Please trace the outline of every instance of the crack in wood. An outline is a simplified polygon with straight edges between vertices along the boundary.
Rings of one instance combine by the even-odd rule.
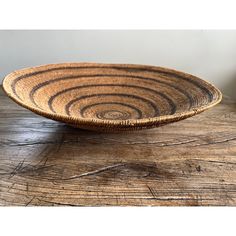
[[[222,143],[223,143],[236,140],[236,137],[232,137],[234,138],[223,139],[225,140],[214,141],[206,143],[193,145],[192,147],[202,146],[211,145]]]
[[[152,188],[152,186],[151,188],[148,184],[147,187],[148,187],[150,194],[151,192],[152,197],[155,198],[156,198],[156,196],[155,192]]]
[[[37,198],[38,201],[48,203],[53,205],[54,207],[54,205],[65,206],[82,206],[84,205],[80,205],[78,204],[79,205],[76,204],[64,203],[52,201],[45,200],[43,199]]]
[[[11,178],[16,175],[26,174],[27,173],[31,172],[35,172],[39,171],[43,169],[50,168],[56,165],[51,165],[43,166],[45,165],[39,166],[33,166],[29,164],[25,166],[22,168],[18,168],[20,167],[15,168],[13,171],[9,172],[1,172],[0,175],[10,175],[9,179],[10,178]],[[20,164],[19,162],[18,166]]]
[[[128,145],[154,145],[159,146],[157,147],[173,146],[186,144],[194,142],[198,141],[196,140],[198,139],[194,139],[192,140],[182,141],[170,143],[165,143],[168,142],[164,140],[162,141],[157,141],[139,142],[121,142],[117,141],[111,142],[99,142],[105,145],[117,144]],[[11,140],[8,140],[8,142],[1,142],[0,145],[5,146],[24,146],[43,145],[58,144],[60,150],[61,145],[64,144],[69,144],[80,143],[79,140],[62,140],[64,139],[57,141],[47,141],[27,142],[22,143]],[[93,139],[93,141],[98,141],[95,139]],[[84,140],[82,141],[84,142],[88,139]],[[157,144],[159,144],[160,145],[155,145]]]
[[[236,165],[236,161],[234,164],[234,162],[224,161],[220,161],[208,160],[194,159],[190,159],[188,160],[199,162],[206,162],[219,164],[230,165]]]
[[[108,166],[92,171],[83,173],[79,175],[76,175],[66,178],[59,179],[62,180],[70,180],[79,178],[93,175],[96,175],[100,173],[114,169],[118,167],[124,166],[126,164],[124,163],[121,163],[117,164]]]
[[[153,200],[168,201],[197,201],[201,200],[199,201],[210,200],[217,200],[214,198],[195,198],[179,197],[165,197],[167,198],[163,197],[151,197],[149,198],[144,198],[142,199],[149,200]]]
[[[27,202],[25,206],[27,206],[31,203],[32,203],[35,198],[35,196],[33,196],[29,202]]]
[[[126,142],[121,142],[117,140],[114,140],[114,142],[105,142],[101,141],[104,139],[96,140],[98,139],[84,139],[83,142],[88,141],[97,141],[93,144],[113,145],[111,144],[131,145],[154,145],[157,147],[169,147],[174,146],[183,145],[196,142],[199,140],[197,139],[192,139],[184,141],[174,142],[165,141],[165,140],[161,141],[157,141],[137,142],[133,141],[135,142],[130,141]],[[60,140],[53,141],[47,140],[49,141],[26,142],[19,142],[11,140],[7,140],[7,142],[2,141],[1,143],[0,141],[0,146],[14,146],[14,147],[41,145],[58,145],[57,152],[58,152],[63,144],[72,144],[81,143],[79,139],[77,140],[65,140],[63,135]],[[188,147],[195,147],[202,146],[211,145],[228,142],[236,140],[236,137],[232,137],[234,138],[229,138],[222,140],[196,144],[195,145],[191,145]]]
[[[21,172],[21,169],[24,163],[25,159],[24,160],[18,163],[18,164],[12,172],[10,172],[10,177],[8,178],[11,178],[16,175],[20,170]]]

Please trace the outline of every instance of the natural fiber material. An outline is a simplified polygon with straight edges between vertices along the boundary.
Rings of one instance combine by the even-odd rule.
[[[194,115],[203,111],[215,105],[221,101],[222,96],[220,91],[212,85],[194,76],[184,73],[164,68],[151,66],[118,64],[76,63],[65,63],[63,64],[54,64],[25,69],[16,71],[10,74],[4,79],[3,84],[4,90],[14,101],[36,113],[49,118],[67,123],[76,127],[93,130],[108,131],[121,131],[155,127],[180,120]]]

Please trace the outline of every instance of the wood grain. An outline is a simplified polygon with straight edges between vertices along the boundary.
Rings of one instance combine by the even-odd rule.
[[[75,129],[60,123],[38,116],[14,103],[0,90],[0,205],[5,206],[53,206],[104,206],[113,205],[124,206],[129,205],[134,206],[158,206],[162,205],[173,206],[222,205],[236,206],[236,103],[225,97],[223,102],[210,110],[189,119],[155,129],[121,134],[109,134]]]

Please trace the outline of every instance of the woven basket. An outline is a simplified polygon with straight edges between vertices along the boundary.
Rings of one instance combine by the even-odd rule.
[[[181,120],[199,113],[215,105],[221,101],[222,95],[220,91],[212,85],[205,81],[191,75],[173,70],[159,67],[139,65],[115,64],[81,63],[66,63],[62,64],[53,64],[19,70],[12,73],[5,77],[3,83],[3,87],[8,96],[22,106],[38,114],[48,118],[66,123],[75,127],[92,130],[105,131],[122,131],[156,127],[173,122]]]

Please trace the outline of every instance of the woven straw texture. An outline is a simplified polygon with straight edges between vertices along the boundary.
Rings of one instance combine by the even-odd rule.
[[[182,72],[159,67],[139,65],[115,64],[81,63],[65,63],[61,64],[53,64],[19,70],[12,73],[5,77],[3,84],[4,90],[14,101],[36,113],[49,118],[66,123],[73,126],[85,129],[103,131],[122,131],[156,127],[183,119],[199,113],[215,105],[221,101],[222,95],[220,91],[212,85],[207,82],[196,77]]]

